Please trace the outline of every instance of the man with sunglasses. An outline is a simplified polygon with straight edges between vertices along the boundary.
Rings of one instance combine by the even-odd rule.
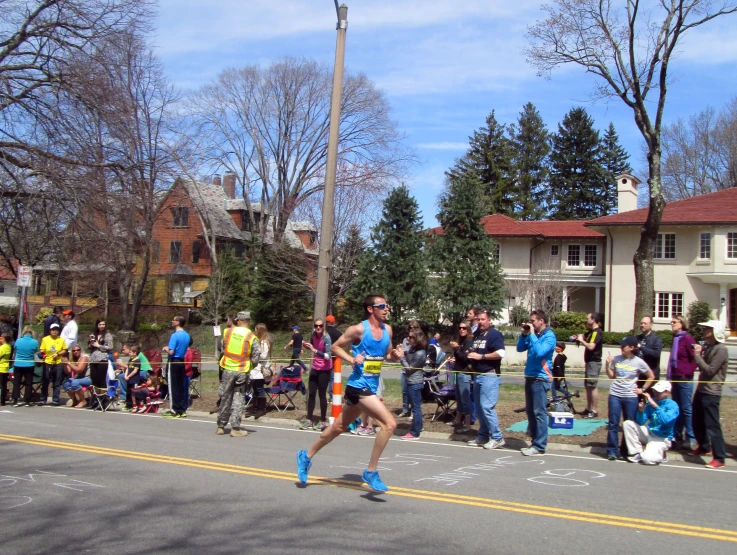
[[[389,490],[379,476],[377,469],[379,458],[396,428],[396,420],[376,394],[379,385],[382,362],[387,359],[397,362],[396,354],[392,352],[392,328],[384,323],[387,318],[389,310],[384,296],[379,294],[370,294],[362,302],[367,319],[359,324],[349,327],[331,349],[332,353],[348,363],[353,367],[345,392],[346,403],[341,413],[334,423],[322,432],[318,440],[307,450],[300,450],[297,455],[298,478],[301,483],[307,483],[309,471],[312,465],[312,458],[323,448],[348,429],[349,425],[364,412],[377,421],[381,428],[376,437],[367,470],[363,474],[363,479],[373,491],[383,492]],[[349,347],[352,353],[346,352]]]

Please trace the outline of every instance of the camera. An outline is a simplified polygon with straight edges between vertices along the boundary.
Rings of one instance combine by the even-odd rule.
[[[524,324],[523,323],[522,328],[525,332],[529,332],[531,330],[531,326],[528,324]]]
[[[568,341],[572,343],[578,344],[580,343],[577,337],[578,336],[573,335],[568,338]]]

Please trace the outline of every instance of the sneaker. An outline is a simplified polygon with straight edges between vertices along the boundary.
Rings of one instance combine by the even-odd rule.
[[[179,414],[177,413],[169,412],[162,415],[162,418],[179,418]]]
[[[705,465],[707,468],[716,469],[723,468],[725,465],[725,463],[714,459],[713,460]]]
[[[177,417],[180,418],[187,418],[187,413],[185,412],[181,412],[183,413],[179,413]]]
[[[328,421],[322,421],[319,426],[319,431],[323,431],[328,428],[330,424],[329,423]]]
[[[632,463],[640,463],[642,462],[642,458],[640,454],[636,454],[632,456],[630,456],[628,457],[628,461]]]
[[[598,412],[590,411],[589,411],[582,417],[585,419],[595,419],[599,417]]]
[[[312,421],[308,420],[303,420],[300,425],[299,429],[304,430],[313,430],[314,428]]]
[[[308,456],[306,450],[301,450],[297,452],[296,462],[297,460],[298,479],[302,484],[306,484],[308,480],[308,473],[311,468],[312,464],[311,460]]]
[[[357,433],[360,436],[368,436],[375,435],[375,430],[371,427],[363,427],[363,426],[358,428]]]
[[[218,427],[216,431],[216,435],[224,435],[225,433],[224,427]]]
[[[248,431],[241,429],[234,429],[236,428],[232,429],[231,428],[230,437],[244,437],[248,435]]]
[[[609,454],[607,457],[607,460],[610,461],[614,461],[618,460],[618,458],[617,456],[613,454]]]
[[[25,403],[19,402],[15,402],[13,405],[13,407],[21,407],[25,405]]]
[[[453,421],[449,421],[451,422],[446,422],[446,425],[454,427],[461,426],[461,423],[460,423]]]
[[[688,452],[689,455],[694,456],[711,455],[712,451],[711,450],[707,450],[701,447],[697,447],[696,449],[693,449],[689,451]]]
[[[133,409],[124,406],[120,408],[120,411],[125,412],[131,412],[132,410]]]
[[[464,425],[457,428],[456,428],[454,433],[459,434],[467,433],[471,431],[471,428],[467,426]]]
[[[388,491],[388,487],[384,484],[379,475],[378,471],[371,471],[365,470],[363,473],[362,478],[368,485],[372,490],[379,492],[384,492]]]
[[[402,411],[398,416],[400,418],[408,417],[411,416],[411,413],[406,411]]]
[[[476,447],[482,447],[484,444],[478,441],[476,440],[478,439],[474,439],[467,442],[468,447],[469,446]]]
[[[496,449],[504,446],[505,445],[505,441],[503,438],[499,440],[493,439],[491,439],[486,443],[481,446],[485,449]]]
[[[527,447],[529,448],[524,448],[520,451],[522,455],[527,456],[540,456],[544,455],[544,451],[540,451],[537,449],[533,447]]]
[[[405,440],[409,441],[413,440],[417,440],[421,439],[417,436],[413,436],[412,434],[408,433],[405,435],[400,437],[401,440]]]
[[[588,409],[584,409],[579,413],[580,415],[585,417],[587,415],[591,412],[593,412]]]
[[[61,405],[62,404],[58,401],[53,401],[51,404],[51,406],[57,407]]]

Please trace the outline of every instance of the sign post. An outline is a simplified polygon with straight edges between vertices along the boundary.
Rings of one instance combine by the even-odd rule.
[[[25,299],[27,288],[31,286],[32,268],[29,266],[19,266],[17,269],[17,285],[20,289],[20,300],[19,304],[20,312],[18,322],[18,336],[20,339],[22,333],[25,305]]]

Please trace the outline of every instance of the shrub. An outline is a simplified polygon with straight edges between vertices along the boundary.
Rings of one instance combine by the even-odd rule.
[[[704,338],[703,329],[697,325],[700,322],[705,322],[712,319],[712,310],[709,304],[703,301],[698,301],[698,300],[689,304],[687,311],[687,316],[690,326],[689,333],[698,341],[702,341]]]
[[[509,315],[510,323],[515,326],[520,326],[529,319],[529,311],[525,306],[521,305],[515,305],[510,311]]]
[[[42,307],[38,312],[36,316],[36,322],[40,324],[42,324],[47,317],[53,313],[53,309],[50,307]]]
[[[588,314],[583,312],[558,312],[553,315],[551,321],[551,327],[556,328],[573,329],[580,330],[576,333],[580,333],[587,328],[586,327],[587,318]]]

